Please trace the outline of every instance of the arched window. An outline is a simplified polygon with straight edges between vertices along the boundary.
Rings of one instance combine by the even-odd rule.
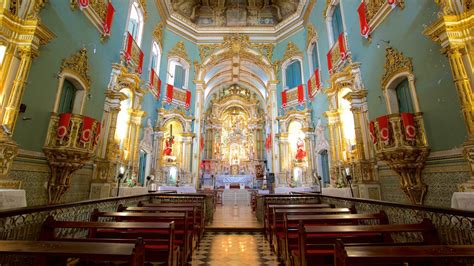
[[[332,28],[333,38],[333,42],[336,42],[341,33],[345,32],[344,31],[343,22],[341,12],[340,4],[337,4],[334,8],[332,16],[331,24]]]
[[[397,101],[399,110],[399,113],[407,112],[409,113],[413,113],[414,111],[412,102],[413,103],[409,86],[408,79],[405,78],[399,83],[395,89],[397,97]]]
[[[349,149],[352,149],[352,146],[356,144],[354,116],[351,110],[351,102],[344,97],[350,93],[350,89],[346,88],[339,92],[339,97],[338,101],[339,105],[340,119],[342,124],[343,134],[346,144]]]
[[[300,61],[295,59],[295,60],[290,61],[290,63],[286,65],[285,72],[285,85],[286,89],[291,89],[296,87],[302,84],[302,80],[301,73],[302,73],[301,68],[301,63]]]
[[[311,57],[312,68],[313,72],[317,69],[319,68],[319,59],[317,43],[314,43],[313,46],[312,50]]]
[[[143,31],[144,21],[143,11],[141,9],[140,3],[136,0],[132,2],[130,10],[128,24],[127,29],[139,46],[141,43],[142,35]]]
[[[63,83],[58,110],[57,109],[58,113],[73,113],[74,107],[74,103],[76,96],[77,89],[73,83],[66,79],[65,79]]]
[[[151,62],[150,69],[153,69],[158,76],[159,74],[161,57],[161,53],[159,45],[154,41],[153,40],[151,58]]]
[[[168,84],[172,84],[174,87],[182,89],[187,89],[187,85],[189,65],[183,60],[177,58],[173,58],[169,60],[168,74],[169,72],[168,79]]]

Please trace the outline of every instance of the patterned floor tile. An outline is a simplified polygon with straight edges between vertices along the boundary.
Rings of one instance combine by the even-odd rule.
[[[272,251],[270,246],[261,233],[233,232],[206,232],[197,249],[193,252],[191,261],[187,265],[206,266],[210,266],[215,265],[219,266],[228,265],[244,266],[265,265],[282,265]]]

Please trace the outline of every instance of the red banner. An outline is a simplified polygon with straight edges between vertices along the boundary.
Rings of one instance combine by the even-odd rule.
[[[101,123],[97,123],[97,126],[95,132],[94,145],[97,145],[99,143],[100,137],[101,127]]]
[[[287,102],[286,91],[284,91],[281,93],[282,101],[282,107],[285,108],[286,108]]]
[[[80,140],[83,143],[87,143],[91,140],[92,134],[92,127],[95,120],[92,118],[84,116],[82,122],[82,126]]]
[[[159,100],[161,92],[161,88],[162,82],[160,78],[158,76],[157,91],[157,97]]]
[[[133,37],[130,33],[131,32],[127,32],[127,38],[125,54],[125,58],[127,61],[131,60],[132,52],[133,40],[134,42]]]
[[[191,102],[191,93],[190,91],[186,91],[186,101],[185,106],[187,110],[190,106]]]
[[[150,71],[150,82],[149,82],[151,87],[154,87],[155,80],[154,80],[156,75],[155,70],[152,68]]]
[[[89,5],[89,0],[78,0],[79,5],[80,9],[83,9],[88,7]]]
[[[297,89],[298,89],[298,102],[299,104],[303,104],[304,102],[304,89],[302,84],[300,85],[299,85]]]
[[[397,1],[395,0],[387,0],[388,5],[389,5],[393,8],[395,8],[397,4]]]
[[[266,145],[266,150],[270,150],[271,148],[272,137],[271,134],[268,134],[266,140],[265,147]]]
[[[107,6],[107,10],[106,17],[103,27],[103,30],[106,35],[109,35],[111,30],[115,10],[111,2],[109,2]]]
[[[402,123],[403,123],[405,139],[408,140],[415,140],[416,138],[416,130],[414,120],[414,114],[410,113],[401,113]]]
[[[307,83],[308,95],[309,99],[311,100],[313,99],[312,95],[311,78],[310,78]]]
[[[347,54],[346,55],[346,51],[344,39],[344,33],[341,33],[338,38],[339,50],[340,50],[341,58],[344,59],[345,59]]]
[[[387,144],[390,139],[389,124],[389,118],[386,114],[386,116],[382,116],[378,118],[377,119],[380,134],[380,138],[383,143]]]
[[[316,85],[315,83],[316,89],[319,89],[321,85],[320,81],[319,70],[318,68],[317,68],[314,73],[315,79]]]
[[[59,115],[59,118],[57,130],[57,136],[59,139],[63,139],[66,135],[67,136],[71,119],[72,114],[70,113],[64,113]]]
[[[203,151],[204,147],[204,140],[203,136],[201,136],[200,141],[200,150]]]
[[[372,140],[372,141],[375,145],[377,143],[377,139],[375,133],[375,123],[374,121],[370,121],[369,126],[369,130],[370,136]]]
[[[143,63],[144,59],[144,55],[143,51],[140,50],[140,52],[138,66],[137,72],[140,74],[142,74]]]
[[[370,31],[369,25],[367,21],[366,14],[366,6],[364,1],[362,1],[358,9],[359,19],[360,24],[361,34],[363,37],[368,38]]]
[[[329,73],[332,73],[332,67],[333,69],[332,63],[332,59],[331,52],[330,50],[327,54],[327,59],[328,69]]]
[[[174,87],[172,85],[168,84],[167,87],[166,101],[169,103],[171,103],[173,98],[173,93]]]

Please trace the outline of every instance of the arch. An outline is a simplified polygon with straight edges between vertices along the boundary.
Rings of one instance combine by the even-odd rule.
[[[182,89],[188,89],[189,79],[189,74],[190,64],[184,59],[180,57],[176,56],[170,56],[168,59],[167,74],[168,72],[166,80],[167,84],[175,85],[175,74],[176,66],[181,66],[184,72],[184,78],[182,86],[181,90]]]
[[[325,11],[324,13],[326,21],[326,26],[328,34],[328,37],[329,47],[332,47],[337,40],[334,37],[333,21],[333,17],[335,10],[339,7],[341,18],[342,26],[341,24],[342,29],[342,33],[346,32],[347,27],[345,21],[343,5],[341,0],[331,0],[327,2]]]
[[[74,98],[72,109],[72,113],[78,114],[82,114],[84,109],[85,101],[87,95],[89,90],[89,86],[83,79],[83,78],[73,71],[68,69],[64,69],[59,75],[59,79],[57,91],[55,101],[53,108],[53,112],[58,113],[63,97],[64,90],[64,86],[69,82],[73,85],[75,89]]]
[[[161,58],[162,54],[161,48],[157,41],[153,40],[152,42],[151,51],[150,55],[151,55],[150,65],[150,69],[153,69],[158,76],[160,75]]]
[[[384,93],[386,100],[388,114],[400,113],[400,109],[398,101],[397,91],[396,90],[399,84],[406,80],[408,81],[408,86],[411,98],[411,103],[414,113],[421,112],[416,91],[415,81],[415,77],[413,73],[404,71],[406,72],[401,72],[394,75],[388,80],[384,89]]]
[[[310,40],[310,44],[307,49],[308,62],[310,77],[316,71],[314,62],[316,59],[319,72],[321,68],[321,62],[319,50],[318,39],[316,35],[314,38]],[[316,52],[316,57],[314,57],[314,53]]]
[[[145,14],[144,10],[141,4],[138,0],[133,0],[131,1],[130,2],[129,9],[126,26],[126,32],[130,32],[130,33],[138,45],[139,46],[141,47],[141,43],[143,35],[143,33],[145,18],[144,14]]]
[[[349,88],[342,88],[338,93],[338,109],[342,126],[342,135],[350,149],[352,149],[352,145],[356,145],[355,126],[354,116],[351,109],[351,102],[345,98],[353,91]]]
[[[295,55],[295,56],[288,58],[282,65],[282,88],[285,90],[294,88],[299,85],[304,83],[303,58],[300,56]],[[296,85],[291,87],[288,86],[287,73],[287,68],[291,66],[297,62],[299,63],[300,79],[300,84],[291,84],[290,82],[290,85]]]

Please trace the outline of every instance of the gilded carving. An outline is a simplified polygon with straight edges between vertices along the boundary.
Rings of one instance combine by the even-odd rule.
[[[161,22],[155,27],[153,34],[153,38],[157,41],[161,48],[162,46],[163,48],[163,40],[164,24],[165,23]]]
[[[302,52],[295,43],[291,42],[289,42],[286,49],[282,62],[284,62],[291,58],[296,56],[301,57],[303,57],[303,53]]]
[[[384,7],[384,6],[388,4],[386,0],[364,0],[366,5],[366,18],[370,25],[371,22],[376,16]],[[397,0],[396,3],[399,7],[403,9],[405,5],[405,1],[403,0]]]
[[[87,83],[87,87],[89,87],[90,83],[89,68],[88,61],[87,48],[83,48],[77,52],[70,57],[66,59],[63,59],[60,70],[62,71],[67,70],[68,70],[76,74],[80,77]]]
[[[307,31],[306,46],[307,50],[311,44],[312,40],[317,39],[318,37],[317,33],[314,27],[311,23],[308,23],[307,26]]]
[[[385,88],[391,78],[400,73],[406,72],[411,73],[413,72],[413,67],[412,58],[404,56],[402,52],[399,51],[392,47],[386,47],[386,56],[384,68],[384,73],[382,77],[382,88]]]
[[[168,56],[176,56],[188,62],[191,62],[189,58],[186,50],[185,45],[183,41],[180,41],[169,51]]]

